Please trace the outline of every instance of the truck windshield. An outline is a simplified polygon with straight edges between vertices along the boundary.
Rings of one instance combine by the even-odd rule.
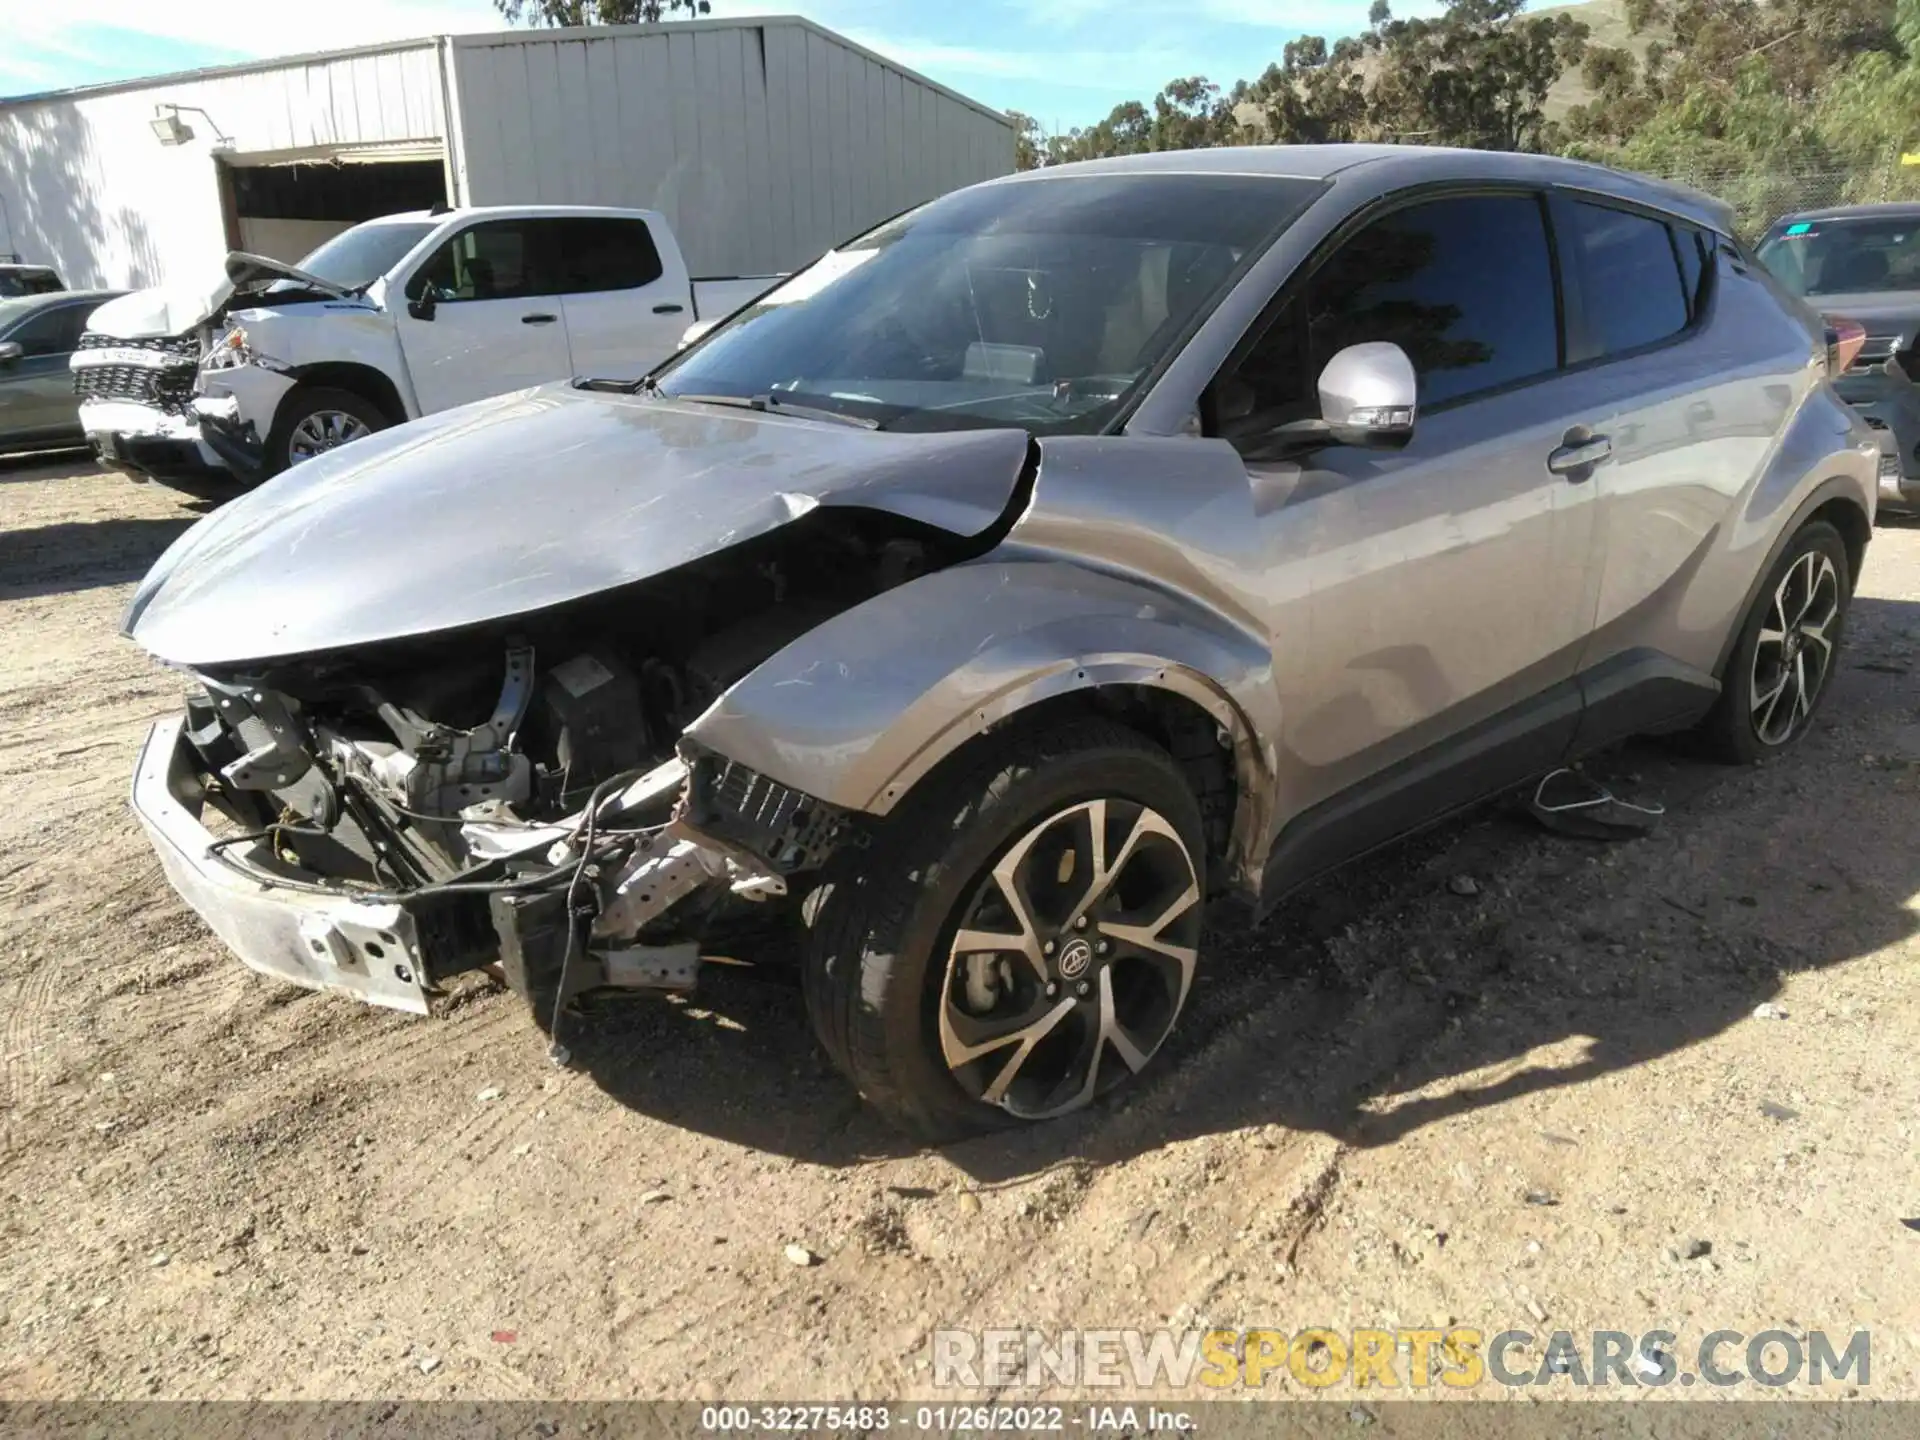
[[[1757,254],[1764,265],[1784,286],[1802,297],[1887,291],[1920,291],[1920,210],[1911,215],[1831,218],[1780,224],[1763,241]]]
[[[344,289],[362,289],[390,271],[415,245],[435,229],[434,222],[384,222],[359,225],[330,239],[299,261],[296,268]]]
[[[958,192],[904,215],[825,257],[749,307],[656,377],[656,392],[670,396],[751,398],[786,394],[815,408],[834,408],[904,431],[1014,425],[1038,433],[1098,432],[1232,285],[1248,261],[1305,209],[1324,187],[1315,180],[1240,175],[1114,174],[1019,180]]]

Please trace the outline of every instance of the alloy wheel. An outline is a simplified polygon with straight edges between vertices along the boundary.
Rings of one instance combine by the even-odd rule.
[[[961,908],[961,923],[951,943],[939,1001],[939,1032],[944,1062],[966,1093],[1024,1119],[1046,1119],[1079,1108],[1146,1065],[1173,1027],[1192,984],[1203,912],[1196,867],[1176,827],[1152,808],[1116,798],[1078,802],[1031,827],[998,861]]]
[[[1834,630],[1841,612],[1840,584],[1835,566],[1826,554],[1816,549],[1803,554],[1789,568],[1777,586],[1755,645],[1751,689],[1751,717],[1755,734],[1765,746],[1784,746],[1802,727],[1829,676],[1834,654]]]
[[[298,464],[317,455],[372,433],[371,427],[362,420],[348,412],[336,410],[319,410],[305,417],[292,427],[288,444],[288,464]]]

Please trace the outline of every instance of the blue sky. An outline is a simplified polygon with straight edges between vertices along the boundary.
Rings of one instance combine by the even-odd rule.
[[[1343,34],[1365,27],[1366,0],[926,0],[713,0],[716,17],[798,12],[988,104],[1032,112],[1050,129],[1089,123],[1123,99],[1149,96],[1170,78],[1198,73],[1225,84],[1257,73],[1299,33]],[[0,96],[433,33],[461,33],[500,27],[490,0],[42,0],[0,0]],[[1402,13],[1438,9],[1432,1],[1401,0]]]

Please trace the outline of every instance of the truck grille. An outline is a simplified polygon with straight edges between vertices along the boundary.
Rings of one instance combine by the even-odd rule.
[[[79,350],[83,352],[102,349],[148,352],[157,357],[170,357],[197,363],[200,353],[200,340],[192,334],[172,337],[129,339],[88,331],[83,333],[79,343]]]
[[[84,400],[106,400],[139,403],[171,413],[183,413],[189,409],[200,346],[197,336],[128,339],[86,331],[81,338],[73,363],[75,393]],[[114,359],[99,364],[88,356],[109,350],[117,353]]]
[[[190,408],[194,375],[193,367],[163,370],[134,365],[107,365],[74,370],[75,393],[84,400],[105,400],[134,402],[172,413],[183,413]]]

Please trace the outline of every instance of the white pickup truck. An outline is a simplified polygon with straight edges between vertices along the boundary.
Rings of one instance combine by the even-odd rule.
[[[474,207],[372,219],[332,238],[295,266],[237,252],[226,259],[224,280],[196,289],[149,288],[97,309],[71,361],[84,429],[99,459],[138,478],[254,481],[375,430],[501,392],[575,375],[635,379],[672,354],[691,324],[722,318],[759,297],[778,276],[692,280],[671,229],[657,212],[592,207]]]

